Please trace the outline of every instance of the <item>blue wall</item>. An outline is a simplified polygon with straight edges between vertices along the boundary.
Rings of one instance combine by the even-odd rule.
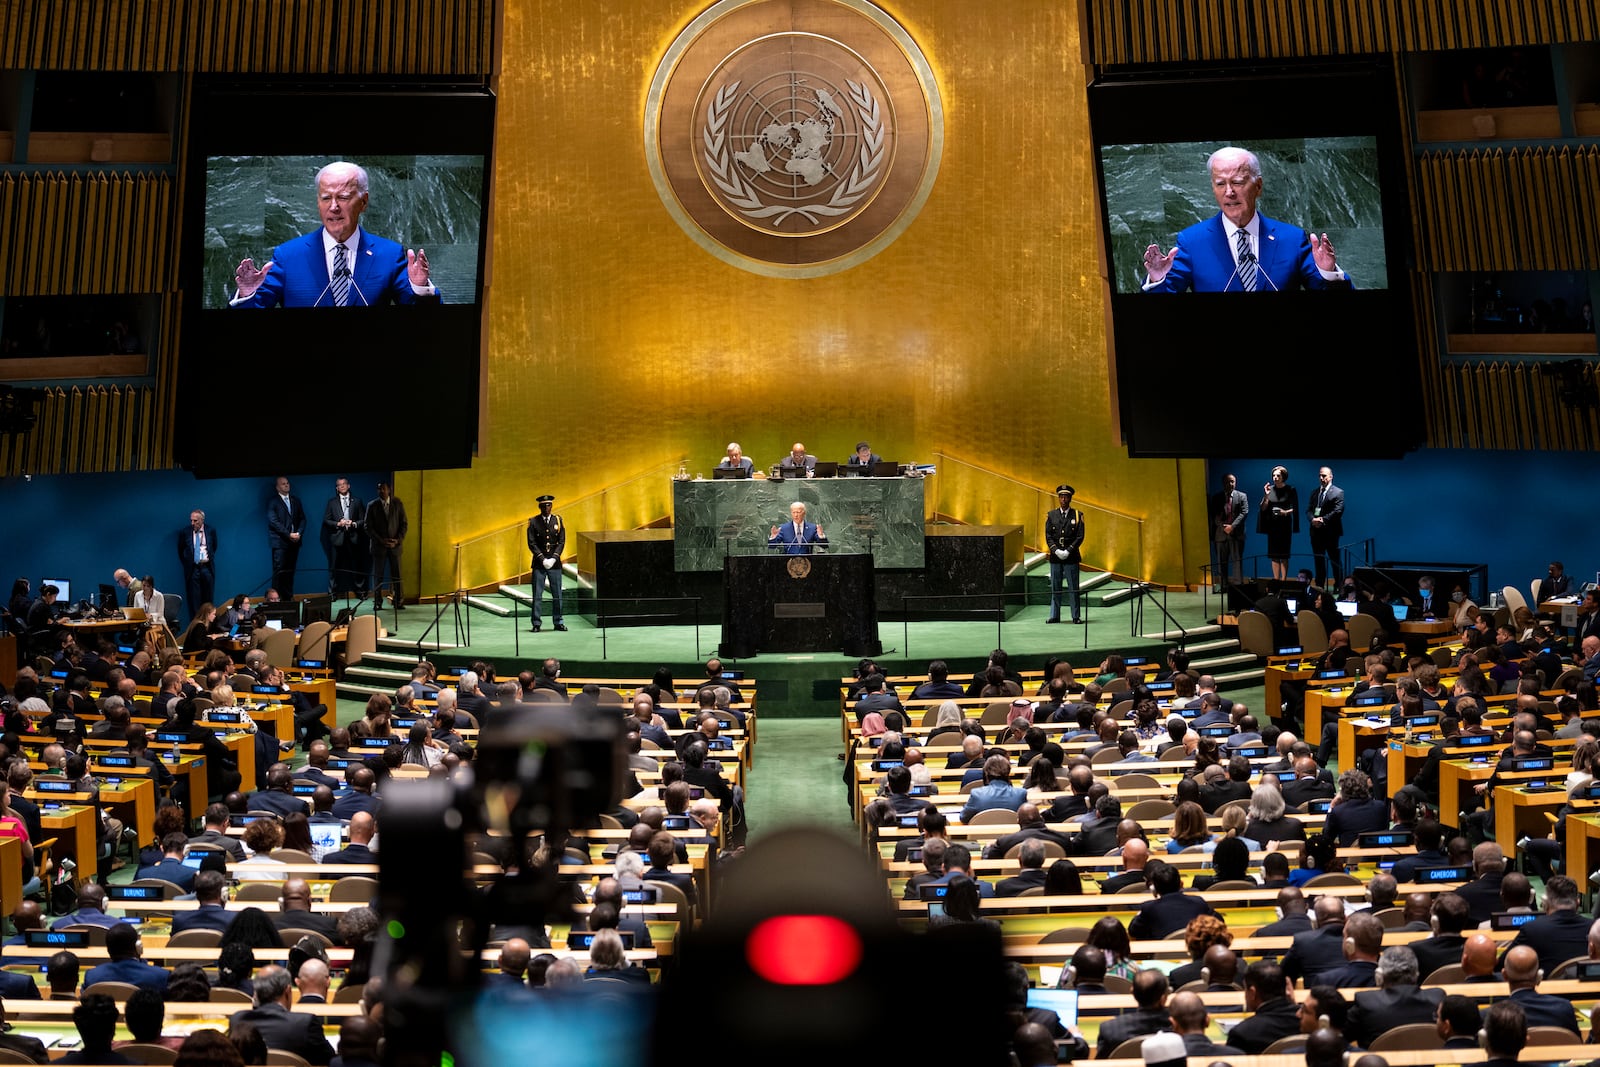
[[[1600,564],[1600,545],[1591,526],[1589,492],[1600,484],[1600,479],[1591,480],[1581,454],[1429,449],[1393,461],[1298,460],[1284,462],[1304,510],[1317,483],[1317,468],[1324,462],[1332,468],[1335,483],[1346,491],[1345,544],[1373,537],[1378,559],[1487,564],[1491,590],[1514,584],[1526,597],[1530,581],[1545,574],[1549,561],[1559,559],[1576,582],[1593,581]],[[1219,492],[1223,475],[1232,471],[1251,500],[1252,526],[1246,546],[1247,555],[1265,552],[1265,537],[1254,532],[1254,512],[1275,459],[1231,459],[1209,461],[1207,493]],[[1303,514],[1290,570],[1310,565],[1308,525]],[[1345,427],[1350,432],[1362,432],[1358,421]],[[1270,573],[1263,560],[1261,573]]]
[[[14,577],[29,577],[36,593],[42,576],[70,579],[74,598],[89,596],[121,566],[138,576],[150,573],[162,592],[184,594],[184,581],[177,553],[177,535],[188,527],[189,511],[199,507],[218,532],[216,591],[219,602],[240,592],[260,595],[271,574],[265,515],[273,482],[260,478],[200,480],[181,470],[154,473],[51,476],[0,479],[0,557],[6,594]],[[291,481],[305,508],[310,528],[298,559],[296,592],[326,590],[326,555],[317,534],[324,505],[333,494],[334,474],[298,476]],[[393,481],[387,474],[350,473],[353,492],[366,500],[375,497],[378,478]],[[192,605],[185,605],[185,622]]]

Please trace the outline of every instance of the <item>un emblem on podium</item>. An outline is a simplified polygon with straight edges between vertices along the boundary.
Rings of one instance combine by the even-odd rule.
[[[810,559],[804,556],[792,556],[787,563],[787,571],[791,578],[798,580],[802,580],[808,577],[811,572],[812,566]]]
[[[868,0],[721,0],[689,24],[663,55],[646,100],[646,157],[659,194],[674,219],[702,247],[738,267],[769,276],[812,277],[848,269],[888,246],[910,225],[932,188],[942,152],[943,105],[927,59],[902,27]]]

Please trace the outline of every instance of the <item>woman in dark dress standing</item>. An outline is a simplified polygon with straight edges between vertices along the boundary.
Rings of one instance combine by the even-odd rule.
[[[1258,512],[1257,532],[1267,536],[1267,552],[1271,565],[1273,579],[1286,580],[1293,534],[1298,533],[1298,495],[1296,489],[1288,483],[1288,470],[1280,465],[1273,468],[1270,482],[1263,487],[1264,493]]]

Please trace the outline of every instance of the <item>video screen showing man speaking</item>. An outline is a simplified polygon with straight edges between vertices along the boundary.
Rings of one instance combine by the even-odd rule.
[[[204,307],[224,309],[371,307],[475,302],[482,212],[483,157],[438,155],[336,159],[300,156],[218,157],[208,158],[205,213]]]
[[[1376,141],[1368,136],[1255,141],[1233,144],[1195,142],[1103,146],[1100,152],[1117,291],[1123,293],[1331,291],[1387,287],[1387,277]]]

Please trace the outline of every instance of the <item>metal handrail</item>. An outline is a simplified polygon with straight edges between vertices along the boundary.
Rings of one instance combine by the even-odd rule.
[[[656,475],[665,468],[678,468],[688,461],[685,455],[672,460],[665,461],[621,481],[564,503],[564,509],[574,508],[587,501],[604,496],[634,482]],[[523,527],[529,521],[524,517],[504,525],[456,542],[453,547],[457,552],[478,542]]]
[[[1055,495],[1054,490],[1040,488],[1032,483],[1004,474],[942,451],[935,451],[934,456],[942,460],[949,460],[990,476],[1030,490],[1038,494],[1053,498]],[[1144,518],[1099,505],[1087,502],[1075,495],[1073,499],[1074,505],[1138,523],[1142,527],[1146,520]]]

